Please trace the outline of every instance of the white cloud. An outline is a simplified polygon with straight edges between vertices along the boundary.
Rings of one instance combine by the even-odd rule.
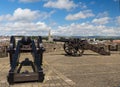
[[[13,16],[10,20],[24,20],[31,21],[37,19],[40,15],[39,11],[32,11],[29,9],[23,9],[19,8],[15,10]]]
[[[55,11],[52,11],[48,13],[46,12],[41,12],[36,10],[34,11],[35,10],[25,9],[20,8],[16,9],[13,13],[13,14],[0,15],[0,31],[1,31],[0,35],[46,35],[48,34],[48,30],[52,28],[45,23],[46,22],[41,22],[41,21],[50,17]]]
[[[56,0],[54,1],[48,0],[48,2],[44,4],[44,7],[56,8],[60,9],[64,9],[69,10],[76,7],[77,6],[73,1],[69,0]]]
[[[96,18],[92,20],[92,23],[98,24],[102,25],[100,24],[105,24],[109,23],[109,19],[111,18],[108,17],[105,17],[101,18]]]
[[[84,10],[86,11],[81,11],[75,14],[71,14],[67,15],[65,19],[68,20],[75,20],[84,19],[89,17],[93,17],[94,15],[91,10]]]
[[[23,9],[19,8],[14,11],[13,15],[9,14],[3,15],[0,16],[0,21],[32,21],[38,18],[39,16],[40,18],[40,14],[39,11],[32,11],[29,9]]]
[[[107,11],[102,12],[98,13],[97,18],[108,17],[109,15]]]
[[[81,2],[79,2],[78,5],[81,9],[86,9],[87,7],[87,5],[85,3]]]
[[[86,23],[76,24],[77,23],[72,23],[72,24],[64,26],[59,26],[58,29],[53,31],[53,35],[69,36],[74,36],[72,35],[77,36],[92,36],[97,35],[100,36],[98,35],[102,36],[100,35],[109,36],[119,36],[120,32],[118,27],[113,27],[115,28],[111,27],[110,27],[102,25],[94,25]]]
[[[117,18],[116,16],[117,23],[120,24],[120,16],[118,16]]]
[[[41,0],[19,0],[19,2],[28,3],[35,2],[39,2]]]
[[[111,28],[112,29],[106,29],[102,31],[104,33],[111,34],[115,33],[115,30]]]
[[[42,20],[46,19],[52,15],[55,11],[52,11],[48,13],[46,12],[41,12],[37,10],[33,11],[30,9],[26,9],[18,8],[13,12],[12,16],[11,14],[1,15],[0,17],[0,21],[17,21],[28,22],[36,20],[40,19],[38,20]]]
[[[32,35],[30,36],[35,35],[48,35],[49,28],[50,29],[52,28],[50,27],[45,23],[43,22],[34,22],[36,23],[30,22],[26,23],[18,22],[13,23],[9,22],[11,23],[1,24],[0,27],[0,31],[2,31],[2,33],[0,35]]]

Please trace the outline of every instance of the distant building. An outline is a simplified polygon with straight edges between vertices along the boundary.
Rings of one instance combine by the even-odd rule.
[[[120,44],[120,40],[113,40],[113,44],[114,43]]]
[[[53,40],[51,33],[51,30],[49,30],[48,35],[48,41],[50,42],[54,41]]]

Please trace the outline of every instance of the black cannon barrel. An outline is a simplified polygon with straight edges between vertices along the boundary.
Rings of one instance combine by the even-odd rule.
[[[22,38],[21,43],[25,45],[27,45],[31,43],[32,42],[30,37],[25,36],[23,37]]]

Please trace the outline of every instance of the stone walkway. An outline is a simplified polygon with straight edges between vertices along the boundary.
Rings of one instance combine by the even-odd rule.
[[[22,83],[17,83],[13,85],[9,85],[7,81],[7,75],[10,68],[9,69],[9,65],[8,61],[9,62],[8,58],[2,58],[4,59],[0,59],[1,60],[5,62],[0,62],[0,87],[75,87],[75,83],[70,79],[65,76],[61,73],[57,71],[57,70],[52,67],[50,67],[48,63],[45,61],[44,60],[43,67],[45,75],[45,78],[43,83],[34,82]]]
[[[0,87],[120,87],[120,53],[118,52],[111,52],[113,53],[109,56],[106,56],[100,55],[96,53],[92,52],[88,50],[89,51],[85,51],[84,55],[81,57],[76,57],[66,56],[64,52],[65,51],[60,52],[56,52],[44,54],[43,63],[43,69],[45,74],[45,78],[43,83],[34,82],[22,83],[17,83],[13,85],[9,85],[7,82],[6,77],[10,68],[9,67],[9,58],[0,58]],[[23,61],[26,57],[28,58],[32,58],[29,60],[33,60],[32,56],[28,54],[22,54],[20,60],[21,61]],[[28,68],[25,67],[23,70]]]

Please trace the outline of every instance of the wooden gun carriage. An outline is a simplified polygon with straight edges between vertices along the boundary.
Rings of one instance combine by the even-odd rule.
[[[10,58],[10,69],[7,77],[9,85],[10,84],[14,84],[15,82],[19,82],[34,81],[42,82],[44,79],[44,75],[42,67],[41,68],[42,64],[43,52],[45,51],[44,47],[42,45],[42,37],[40,36],[38,36],[37,43],[37,45],[36,45],[34,40],[33,40],[29,37],[26,36],[24,37],[20,40],[19,39],[16,45],[16,41],[14,36],[11,36],[10,41],[10,45],[8,50]],[[20,53],[31,53],[33,57],[33,61],[29,60],[29,58],[25,58],[25,60],[21,62],[19,62]],[[24,66],[31,66],[33,71],[32,72],[26,71],[22,72],[22,73],[20,72],[22,67]]]
[[[105,46],[100,45],[102,46],[100,46],[93,44],[88,43],[88,41],[86,40],[82,40],[78,38],[74,38],[70,39],[53,39],[53,41],[58,42],[64,42],[64,43],[63,47],[65,52],[66,52],[67,55],[74,56],[82,56],[84,52],[84,50],[88,50],[88,49],[93,51],[102,55],[110,55],[110,51],[107,50],[103,47]]]

